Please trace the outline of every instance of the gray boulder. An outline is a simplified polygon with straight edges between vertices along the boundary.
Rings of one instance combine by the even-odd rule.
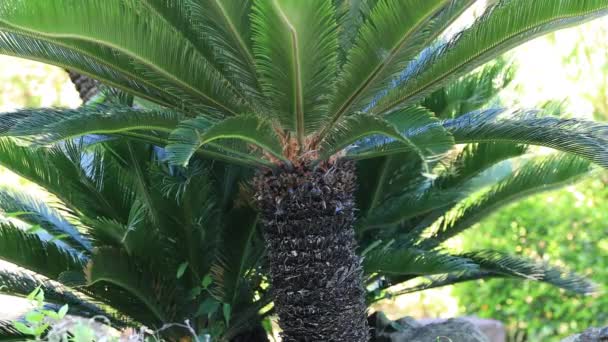
[[[477,317],[459,317],[471,323],[480,330],[480,332],[486,336],[490,342],[506,342],[507,336],[506,328],[502,322],[496,320],[479,318]],[[443,322],[447,319],[433,318],[425,318],[417,320],[417,322],[424,325]]]
[[[410,318],[406,318],[396,321],[390,321],[382,314],[377,314],[375,318],[376,322],[371,326],[375,326],[374,337],[373,341],[380,342],[481,342],[490,342],[487,337],[480,332],[473,324],[466,320],[462,319],[452,319],[442,322],[425,325],[422,325]]]
[[[608,326],[603,328],[591,328],[587,330],[582,333],[574,335],[562,340],[561,342],[608,342]]]

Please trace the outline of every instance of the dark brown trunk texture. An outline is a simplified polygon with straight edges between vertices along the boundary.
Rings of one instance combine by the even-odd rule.
[[[98,89],[98,82],[95,80],[88,77],[72,71],[68,70],[69,76],[76,89],[79,93],[81,100],[85,103],[93,97],[97,93]]]
[[[339,161],[333,164],[314,169],[304,166],[258,175],[255,180],[256,199],[261,210],[265,238],[267,242],[274,302],[282,332],[283,341],[339,341],[360,342],[367,341],[369,336],[360,257],[355,254],[356,242],[353,228],[355,207],[354,194],[356,183],[355,167],[352,162]]]

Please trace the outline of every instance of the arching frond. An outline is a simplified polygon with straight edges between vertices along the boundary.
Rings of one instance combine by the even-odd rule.
[[[123,63],[129,63],[128,59],[124,61],[118,57],[108,65],[76,49],[72,49],[53,43],[50,39],[34,38],[26,34],[7,31],[0,25],[0,53],[17,57],[30,59],[77,71],[101,81],[106,84],[114,86],[151,101],[157,103],[169,106],[179,106],[179,102],[169,98],[160,91],[127,73],[119,67]],[[103,52],[110,56],[117,56],[109,49],[98,51],[96,45],[91,45],[93,52]]]
[[[357,141],[361,140],[365,141],[365,137],[379,135],[385,137],[389,137],[396,140],[396,144],[403,145],[399,147],[406,150],[412,150],[420,153],[418,146],[414,144],[402,136],[396,126],[390,122],[381,118],[367,114],[363,113],[347,117],[335,125],[324,141],[321,143],[320,150],[321,159],[325,159]]]
[[[267,152],[280,159],[284,159],[282,152],[282,147],[277,134],[270,121],[261,118],[255,115],[243,115],[236,117],[227,119],[216,124],[202,118],[197,118],[181,122],[177,129],[172,132],[170,138],[170,143],[167,148],[168,157],[171,162],[178,165],[186,165],[194,153],[200,148],[207,144],[220,139],[234,139],[243,140],[262,149],[263,151]]]
[[[335,9],[330,1],[310,0],[306,1],[288,0],[279,0],[269,1],[259,0],[254,2],[251,19],[256,63],[263,89],[272,107],[272,112],[286,129],[294,132],[300,146],[304,146],[304,137],[319,127],[327,113],[327,106],[334,92],[334,84],[337,66],[337,53],[338,41]]]
[[[430,243],[437,241],[444,241],[466,229],[500,207],[522,197],[535,193],[552,189],[574,180],[588,173],[591,169],[590,163],[583,159],[565,155],[554,156],[537,158],[527,163],[514,173],[476,196],[466,200],[449,212],[435,224],[435,230],[432,234]]]
[[[120,216],[116,209],[117,203],[110,203],[99,190],[94,182],[88,176],[86,171],[82,168],[83,158],[81,147],[74,144],[68,143],[60,147],[49,149],[33,149],[21,146],[9,139],[4,138],[0,140],[0,164],[10,170],[24,178],[44,188],[62,201],[68,208],[87,213],[93,212],[97,215],[103,214],[113,218]]]
[[[235,305],[243,286],[247,280],[248,274],[251,270],[259,262],[264,250],[254,245],[257,227],[257,213],[249,209],[239,208],[228,213],[226,217],[227,222],[225,222],[222,242],[223,246],[220,250],[220,254],[216,263],[212,266],[211,273],[217,286],[217,291],[221,295],[225,302]]]
[[[53,243],[43,242],[37,235],[24,232],[12,224],[0,223],[0,259],[7,261],[51,279],[58,279],[59,275],[66,271],[78,271],[83,269],[84,265],[84,260],[80,257],[59,247]]]
[[[252,46],[250,15],[252,0],[211,0],[197,1],[185,0],[185,6],[189,14],[189,20],[179,20],[180,24],[191,22],[193,34],[203,41],[202,47],[213,54],[213,59],[219,64],[218,66],[232,83],[237,83],[242,87],[245,94],[255,99],[261,98],[261,91],[256,72]],[[165,2],[161,0],[154,0],[154,2]]]
[[[516,0],[501,3],[483,16],[474,24],[440,48],[425,60],[417,62],[417,66],[406,78],[403,84],[390,91],[372,111],[376,113],[386,113],[400,106],[412,104],[420,100],[427,95],[460,76],[489,61],[512,48],[529,40],[560,28],[571,26],[604,15],[608,9],[608,4],[602,0],[584,0],[540,1]]]
[[[453,135],[456,143],[498,142],[497,141],[544,146],[549,147],[585,158],[603,167],[608,167],[608,125],[579,119],[561,119],[553,117],[538,117],[535,112],[520,113],[511,117],[499,118],[494,117],[495,109],[468,114],[456,119],[443,121],[443,126]]]
[[[90,241],[77,230],[73,223],[73,214],[60,203],[52,203],[51,200],[44,201],[31,195],[30,193],[17,189],[9,189],[5,188],[0,190],[0,209],[6,213],[19,212],[24,213],[17,218],[33,226],[38,226],[78,252],[90,252],[92,248]]]
[[[465,184],[468,181],[502,161],[523,155],[528,149],[526,145],[498,142],[486,142],[488,143],[470,144],[463,148],[460,152],[449,164],[434,182],[434,186],[439,188],[446,189]]]
[[[499,59],[483,67],[436,91],[424,99],[422,105],[429,109],[442,119],[451,119],[480,109],[485,105],[491,105],[491,101],[497,97],[499,92],[503,89],[511,82],[515,70],[502,59]]]
[[[361,109],[368,104],[379,91],[388,87],[390,83],[423,48],[428,32],[423,29],[426,23],[449,3],[449,0],[388,0],[378,2],[371,12],[368,19],[361,25],[353,47],[349,50],[346,63],[343,68],[338,84],[338,92],[335,99],[330,108],[331,118],[328,127],[338,122],[341,117]],[[327,127],[321,134],[321,139],[328,130]]]
[[[139,315],[135,314],[131,315],[136,319],[151,315],[155,318],[148,317],[145,321],[154,321],[158,324],[171,321],[177,313],[175,311],[182,308],[170,307],[176,304],[176,300],[180,300],[180,294],[176,293],[175,283],[155,272],[146,272],[136,263],[135,259],[115,249],[109,248],[103,248],[96,251],[85,271],[88,284],[90,285],[107,283],[119,287],[141,302],[148,310],[139,310]],[[181,294],[181,299],[185,299],[185,294]]]
[[[411,287],[395,292],[389,293],[389,297],[450,285],[473,280],[498,278],[507,279],[519,279],[523,280],[544,282],[565,290],[580,294],[589,294],[597,291],[597,286],[589,280],[581,276],[565,270],[539,262],[494,251],[484,251],[478,252],[465,253],[461,257],[467,257],[480,266],[478,271],[430,276],[422,284]]]
[[[415,151],[424,159],[437,157],[449,150],[455,142],[449,132],[442,127],[432,113],[421,107],[410,107],[392,113],[384,118],[394,125],[401,134],[401,136],[409,142],[409,144],[403,144],[390,136],[377,136],[361,140],[358,143],[348,150],[347,156],[354,159],[364,159],[404,152],[411,151],[413,146],[416,147]]]
[[[83,107],[76,109],[28,109],[16,112],[23,118],[5,134],[9,136],[26,137],[40,145],[46,145],[90,134],[117,134],[126,132],[151,130],[169,132],[176,128],[183,115],[176,112],[159,110],[147,111],[124,107],[98,105],[87,107]]]
[[[394,246],[390,246],[386,248],[380,247],[366,254],[363,263],[366,274],[397,275],[408,275],[412,276],[441,274],[451,272],[457,272],[474,271],[478,270],[478,266],[473,262],[465,257],[454,256],[440,252],[423,250],[419,249]]]
[[[129,56],[178,88],[196,98],[201,103],[227,114],[235,114],[244,101],[235,91],[221,74],[175,28],[169,25],[155,12],[142,2],[133,0],[125,1],[114,0],[99,2],[81,2],[70,0],[47,2],[29,2],[18,0],[4,1],[0,7],[0,20],[12,26],[44,36],[75,39],[93,42],[113,48]],[[150,74],[149,79],[156,78]]]

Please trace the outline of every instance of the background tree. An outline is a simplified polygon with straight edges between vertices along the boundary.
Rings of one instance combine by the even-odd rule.
[[[500,141],[511,150],[519,143],[549,146],[607,167],[605,126],[587,122],[539,117],[530,112],[487,110],[439,122],[430,110],[417,106],[425,97],[518,44],[541,34],[603,15],[608,7],[604,0],[575,0],[543,1],[511,0],[495,2],[481,18],[447,42],[436,44],[442,32],[476,1],[423,0],[397,1],[282,1],[222,2],[109,0],[84,2],[69,0],[30,2],[16,0],[0,3],[0,51],[55,64],[84,74],[162,108],[136,110],[128,106],[112,106],[89,111],[23,111],[4,116],[7,122],[20,122],[9,129],[11,136],[34,136],[34,142],[45,145],[86,134],[114,134],[165,146],[169,161],[185,166],[195,154],[259,168],[253,191],[264,228],[275,305],[286,340],[368,340],[362,271],[357,255],[354,229],[356,173],[372,186],[370,203],[359,202],[359,210],[371,213],[360,221],[370,235],[394,234],[410,219],[422,214],[409,207],[402,191],[420,186],[430,201],[442,185],[426,178],[456,143],[483,143],[481,148],[503,148],[491,143]],[[495,205],[497,194],[509,200],[518,196],[509,185],[524,181],[507,179],[469,205],[459,204],[447,214],[439,212],[436,230],[420,246],[429,250],[467,227],[472,218]],[[520,172],[548,187],[589,166],[582,159],[554,157],[523,168]],[[405,163],[419,163],[417,175],[398,182],[389,174]],[[393,277],[392,282],[408,280],[408,275]],[[404,234],[416,236],[416,228]],[[502,260],[485,254],[487,260]],[[359,160],[358,172],[352,160]]]

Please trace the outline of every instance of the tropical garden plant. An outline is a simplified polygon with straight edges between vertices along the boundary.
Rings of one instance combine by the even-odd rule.
[[[174,186],[171,205],[162,187],[136,159],[145,160],[153,170],[164,170],[169,176],[194,173],[189,182],[206,185],[205,177],[214,167],[243,169],[256,176],[243,178],[238,192],[220,189],[216,196],[224,199],[217,212],[205,212],[203,218],[228,239],[245,239],[247,248],[222,250],[226,253],[250,251],[254,228],[260,225],[265,247],[264,262],[259,268],[240,262],[238,269],[253,280],[254,295],[246,303],[261,304],[262,293],[269,293],[286,340],[366,341],[369,337],[366,315],[366,299],[384,298],[391,286],[425,275],[430,280],[409,291],[483,277],[523,277],[546,281],[581,292],[591,291],[590,283],[553,268],[487,251],[450,255],[441,244],[508,200],[561,184],[589,171],[592,163],[607,167],[608,127],[593,122],[545,117],[537,112],[463,105],[448,101],[483,83],[483,78],[453,87],[452,83],[511,48],[547,32],[599,17],[608,11],[606,0],[493,1],[479,19],[454,37],[441,36],[476,0],[267,1],[113,0],[96,1],[56,0],[40,2],[7,0],[0,4],[0,52],[53,64],[87,75],[112,88],[118,100],[74,110],[25,110],[2,115],[3,134],[32,144],[22,148],[13,140],[4,140],[3,164],[20,163],[15,171],[34,180],[39,177],[61,208],[96,247],[110,244],[113,254],[99,257],[107,248],[91,248],[88,252],[66,255],[75,264],[29,268],[67,285],[72,284],[99,301],[109,300],[90,288],[116,288],[117,293],[132,293],[145,284],[149,287],[131,299],[181,310],[186,307],[161,301],[185,298],[168,295],[178,290],[160,285],[177,269],[188,285],[197,287],[205,278],[202,242],[189,236],[182,240],[170,237],[189,232],[201,236],[203,228],[187,226],[193,221],[171,222],[184,209],[191,216],[207,208],[200,202],[184,200],[188,186]],[[468,196],[486,170],[503,160],[524,155],[527,145],[547,146],[567,153],[532,160],[480,193]],[[37,246],[15,250],[60,254],[73,247],[38,240]],[[247,229],[250,234],[230,233],[230,221],[246,218],[246,214],[221,213],[222,208],[242,208],[254,214],[248,224],[235,223],[234,230]],[[231,325],[236,305],[226,301],[221,308],[225,323]],[[154,309],[152,325],[180,318]],[[134,283],[112,280],[121,270],[141,276]],[[107,169],[128,168],[123,177],[108,177]],[[177,207],[165,213],[155,208],[157,201]],[[98,167],[99,160],[117,159],[110,166]],[[9,224],[7,234],[26,234]],[[138,322],[146,318],[119,308]],[[195,248],[166,247],[179,241]],[[35,164],[22,154],[40,155]],[[69,197],[56,196],[55,192],[70,190]],[[51,156],[58,156],[60,165],[51,166]],[[223,295],[200,290],[216,300]],[[16,241],[38,239],[27,234]],[[130,235],[140,243],[129,247]],[[56,146],[32,151],[31,146]],[[225,169],[217,177],[231,177]],[[238,260],[252,262],[258,259],[249,257]],[[118,269],[103,273],[104,266]],[[21,264],[36,259],[22,257]],[[131,184],[132,191],[118,191]],[[55,177],[39,176],[50,171]],[[172,165],[155,161],[162,158]]]

